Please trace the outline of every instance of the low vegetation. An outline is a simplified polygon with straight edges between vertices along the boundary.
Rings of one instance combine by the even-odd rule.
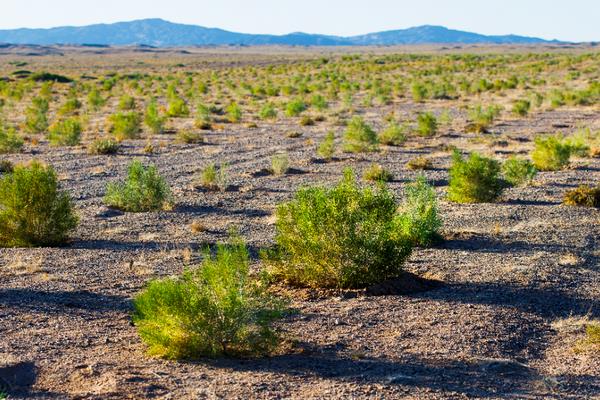
[[[501,168],[499,162],[495,160],[481,156],[477,153],[471,153],[467,159],[463,158],[459,151],[455,151],[453,155],[453,161],[449,172],[450,176],[448,191],[448,196],[449,200],[459,203],[472,203],[491,202],[495,201],[502,191],[503,187],[500,177]]]

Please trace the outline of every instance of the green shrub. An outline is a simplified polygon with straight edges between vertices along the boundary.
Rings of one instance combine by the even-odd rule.
[[[177,142],[181,143],[190,144],[199,144],[204,143],[204,135],[199,132],[193,132],[189,130],[181,130],[177,132],[176,138]]]
[[[146,168],[139,160],[134,160],[129,165],[127,174],[127,178],[124,182],[114,183],[110,183],[107,187],[106,194],[104,200],[107,205],[114,208],[129,212],[142,212],[167,209],[171,207],[172,197],[171,192],[166,182],[159,174],[155,166],[151,165]]]
[[[411,183],[405,186],[405,199],[401,207],[402,217],[402,226],[404,231],[404,235],[410,239],[415,246],[427,247],[441,240],[441,236],[439,232],[443,222],[439,216],[439,208],[435,190],[432,186],[427,183],[424,177],[421,176]]]
[[[600,208],[600,185],[596,187],[582,185],[576,189],[568,191],[565,195],[564,200],[564,204],[572,206],[576,206],[593,207]]]
[[[423,102],[427,96],[427,88],[423,84],[419,82],[416,82],[412,84],[411,91],[413,99],[416,102]]]
[[[242,111],[240,107],[237,103],[233,102],[226,108],[226,110],[229,122],[234,123],[238,123],[241,121],[242,117]]]
[[[406,165],[408,169],[413,170],[428,170],[433,168],[433,164],[430,159],[427,158],[422,156],[418,156],[408,161]]]
[[[425,113],[420,113],[417,118],[417,133],[421,136],[427,137],[435,135],[437,132],[438,127],[437,120],[434,114],[428,112]]]
[[[307,109],[307,105],[306,104],[302,99],[296,99],[287,103],[285,111],[286,115],[290,117],[294,117],[299,115]]]
[[[52,146],[74,146],[79,144],[82,130],[81,123],[76,119],[72,118],[68,118],[57,122],[52,125],[49,130],[48,139]]]
[[[0,121],[0,154],[15,153],[19,152],[22,148],[24,144],[24,140],[19,136],[13,128],[4,127]]]
[[[75,229],[78,219],[73,210],[70,197],[66,192],[60,191],[56,175],[52,167],[34,161],[28,166],[20,165],[14,166],[14,171],[0,178],[0,246],[7,247],[52,246],[63,244],[67,239],[70,232]]]
[[[379,135],[379,142],[386,145],[395,146],[399,146],[403,144],[406,140],[405,128],[401,126],[396,122],[392,121]]]
[[[14,164],[9,160],[0,160],[0,173],[12,173],[14,170]]]
[[[164,125],[166,121],[167,117],[160,115],[159,111],[158,106],[155,100],[153,100],[148,104],[144,118],[144,121],[146,125],[150,130],[153,134],[162,134],[164,131]]]
[[[282,304],[267,294],[262,285],[249,276],[249,255],[244,243],[238,240],[230,245],[218,245],[215,257],[207,250],[202,264],[199,268],[188,269],[179,277],[152,281],[133,301],[134,309],[133,320],[143,341],[148,345],[150,354],[170,359],[197,359],[201,357],[266,355],[276,347],[279,341],[278,336],[271,326],[272,322],[283,315]]]
[[[595,149],[600,148],[600,131],[592,132],[592,130],[588,128],[579,130],[571,136],[565,139],[564,142],[571,148],[571,155],[578,157],[590,157]]]
[[[28,132],[33,134],[42,133],[46,131],[48,127],[48,121],[47,116],[49,105],[47,98],[37,97],[32,100],[32,104],[26,108],[25,113],[25,127]]]
[[[328,108],[328,104],[326,100],[322,95],[316,94],[312,96],[311,101],[311,106],[320,111],[322,111]]]
[[[117,113],[110,116],[109,119],[110,126],[109,130],[119,142],[125,139],[135,139],[139,138],[141,129],[140,124],[140,115],[136,112],[132,111],[127,113]]]
[[[393,174],[389,171],[380,165],[374,163],[368,168],[364,171],[363,175],[363,179],[368,181],[381,182],[388,182],[393,180]]]
[[[523,117],[527,115],[529,112],[531,105],[530,101],[526,100],[518,100],[514,102],[512,109],[513,114]]]
[[[488,106],[487,108],[483,108],[481,105],[477,105],[469,110],[468,114],[471,121],[471,124],[467,127],[467,131],[479,133],[483,133],[487,132],[489,128],[493,123],[500,113],[502,109],[498,106]]]
[[[537,175],[537,170],[533,164],[529,160],[521,159],[514,156],[505,161],[502,166],[502,172],[505,180],[512,186],[518,186],[529,182]]]
[[[484,157],[476,153],[472,153],[467,160],[464,160],[459,151],[455,151],[453,157],[453,162],[449,172],[450,176],[448,192],[448,198],[452,201],[460,203],[468,203],[491,202],[495,200],[502,192],[502,185],[499,178],[500,168],[498,161]]]
[[[210,108],[202,104],[198,104],[196,112],[196,115],[194,124],[198,129],[209,130],[212,128],[212,120]]]
[[[397,211],[397,206],[393,194],[382,186],[377,190],[359,187],[351,170],[346,170],[344,179],[334,188],[315,187],[300,189],[292,201],[279,205],[277,210],[276,237],[277,248],[265,257],[272,277],[294,285],[315,287],[348,288],[362,287],[396,277],[402,272],[402,265],[412,251],[411,242],[403,234],[402,216]]]
[[[344,134],[344,141],[343,150],[346,152],[369,152],[377,149],[378,140],[377,135],[373,129],[359,116],[355,116],[349,123]]]
[[[190,112],[188,107],[186,103],[182,98],[178,97],[173,97],[168,101],[167,115],[170,117],[187,117]]]
[[[225,190],[227,187],[227,180],[228,182],[226,171],[228,165],[222,165],[218,168],[213,162],[206,167],[202,171],[198,180],[197,185],[204,188],[208,190]]]
[[[307,115],[304,116],[303,115],[299,123],[302,126],[311,126],[315,125],[315,120],[309,116]]]
[[[317,149],[317,154],[322,158],[327,161],[331,161],[335,152],[335,135],[333,131],[329,131],[323,140],[319,145]]]
[[[272,166],[271,170],[273,174],[278,176],[286,174],[289,169],[289,159],[287,153],[280,153],[273,156],[271,160],[271,164]]]
[[[75,97],[71,97],[66,100],[66,102],[59,108],[58,113],[60,115],[72,115],[78,112],[82,105],[80,101]]]
[[[136,108],[136,104],[135,99],[131,96],[127,94],[125,94],[119,99],[118,108],[119,110],[126,111],[134,110]]]
[[[96,111],[98,110],[104,105],[106,101],[101,95],[99,91],[95,88],[93,88],[88,94],[87,99],[88,105],[92,110]]]
[[[265,103],[259,112],[259,118],[262,120],[266,120],[275,119],[277,116],[277,111],[272,103]]]
[[[537,169],[543,171],[553,171],[560,170],[568,165],[571,153],[571,147],[563,141],[562,136],[556,135],[557,136],[537,137],[535,139],[535,147],[531,155],[534,164]]]
[[[97,139],[90,143],[88,147],[88,154],[105,155],[116,154],[120,147],[119,143],[111,139],[105,138],[100,138],[102,139]]]

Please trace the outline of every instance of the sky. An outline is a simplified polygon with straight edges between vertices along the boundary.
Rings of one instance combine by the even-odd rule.
[[[354,0],[154,0],[1,0],[0,29],[9,29],[25,27],[42,28],[70,25],[78,26],[96,23],[106,23],[146,18],[161,18],[174,22],[221,28],[236,32],[281,34],[300,31],[304,32],[346,36],[425,25],[442,25],[450,28],[491,35],[514,34],[569,41],[600,41],[600,0]]]

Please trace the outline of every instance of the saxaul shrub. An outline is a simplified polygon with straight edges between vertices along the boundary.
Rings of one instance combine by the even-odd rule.
[[[307,106],[305,102],[301,99],[295,99],[287,103],[285,110],[286,115],[289,117],[294,117],[299,115],[307,109]]]
[[[72,115],[77,114],[81,107],[82,107],[82,103],[81,102],[77,97],[70,95],[70,96],[65,102],[58,110],[58,114],[62,116]]]
[[[189,144],[199,144],[204,143],[204,134],[200,132],[195,132],[185,129],[177,132],[176,137],[176,141],[180,143]]]
[[[60,190],[56,174],[52,167],[34,161],[28,165],[17,165],[12,172],[0,178],[0,246],[8,247],[56,246],[65,243],[70,233],[77,225],[78,219],[73,209],[69,193]]]
[[[146,107],[146,112],[144,118],[144,122],[152,134],[162,134],[164,131],[164,127],[167,117],[162,115],[159,110],[156,100],[152,100]]]
[[[230,123],[238,123],[241,121],[242,117],[242,109],[237,103],[233,102],[226,108],[227,117]]]
[[[74,146],[79,145],[82,131],[81,123],[76,118],[68,118],[56,122],[49,128],[48,139],[52,146]]]
[[[526,100],[518,100],[513,103],[512,111],[515,115],[523,117],[527,115],[528,114],[531,107],[531,105],[530,101]]]
[[[283,175],[287,173],[289,169],[289,158],[287,153],[278,153],[273,156],[271,160],[271,170],[273,174],[279,176]]]
[[[388,170],[379,164],[373,163],[364,171],[363,175],[363,179],[368,181],[377,182],[388,182],[393,180],[393,174]]]
[[[406,165],[408,169],[413,170],[428,170],[433,169],[433,165],[432,161],[428,158],[423,156],[418,156],[408,161]]]
[[[600,208],[600,185],[594,187],[586,185],[582,185],[575,189],[571,190],[566,193],[564,199],[564,204],[572,206],[576,206],[591,207]]]
[[[241,240],[235,238],[230,245],[218,244],[215,256],[209,250],[205,251],[203,263],[200,267],[187,269],[181,276],[152,281],[133,301],[134,308],[133,321],[141,338],[147,345],[150,354],[170,359],[197,359],[201,357],[234,356],[258,356],[268,354],[276,348],[280,338],[272,326],[273,322],[283,316],[284,310],[283,303],[270,296],[262,283],[250,276],[250,260],[247,248]]]
[[[493,124],[494,120],[498,117],[501,111],[501,107],[492,105],[485,108],[480,105],[476,105],[468,111],[468,115],[471,122],[467,127],[467,131],[479,133],[484,133],[488,131],[489,127]]]
[[[88,145],[88,153],[98,155],[109,155],[116,154],[120,148],[120,144],[113,139],[105,138],[100,138],[95,140]]]
[[[564,169],[569,163],[571,152],[571,148],[569,144],[565,143],[561,135],[554,135],[556,136],[538,137],[535,138],[535,147],[531,155],[532,161],[537,169],[543,171],[554,171]]]
[[[498,161],[488,158],[482,156],[477,153],[472,153],[465,161],[459,151],[455,151],[453,155],[453,162],[449,172],[450,176],[448,191],[448,198],[452,201],[459,203],[470,203],[493,202],[501,194],[503,187],[502,183],[499,177],[500,171],[500,165]]]
[[[33,134],[42,133],[46,131],[48,127],[48,122],[47,115],[49,108],[49,103],[47,99],[42,97],[36,97],[32,99],[32,104],[26,108],[25,113],[25,127],[26,131]]]
[[[126,111],[135,110],[136,106],[136,104],[135,100],[132,96],[128,94],[123,94],[119,100],[118,107],[118,109],[122,111]]]
[[[186,117],[190,114],[189,108],[186,103],[182,98],[178,97],[173,97],[168,101],[167,112],[167,116],[177,118]]]
[[[420,136],[428,137],[432,136],[436,134],[438,129],[438,125],[437,120],[434,114],[430,112],[420,113],[417,118],[417,134]]]
[[[272,120],[276,118],[277,116],[277,111],[273,104],[271,103],[267,103],[262,106],[262,107],[259,112],[259,118],[262,120]]]
[[[172,205],[172,195],[169,187],[165,180],[159,175],[157,168],[153,165],[145,166],[138,160],[134,160],[130,164],[128,168],[126,181],[115,183],[111,183],[107,186],[106,193],[104,200],[107,205],[114,208],[129,212],[142,212],[169,209]]]
[[[320,142],[317,149],[317,153],[319,157],[326,161],[331,161],[334,155],[335,151],[335,136],[334,132],[330,131],[326,134],[324,139]]]
[[[403,144],[406,140],[406,129],[395,121],[391,121],[385,129],[379,133],[379,142],[386,145],[393,146],[399,146]]]
[[[202,104],[198,104],[196,111],[195,119],[194,124],[196,128],[204,130],[210,130],[212,127],[212,121],[211,112],[210,108]]]
[[[519,158],[512,156],[503,163],[502,168],[502,173],[506,182],[513,186],[519,186],[530,182],[537,174],[537,170],[533,164],[528,160]]]
[[[0,121],[0,154],[15,153],[20,152],[24,144],[24,140],[17,134],[15,128],[5,127]]]
[[[213,163],[211,163],[204,168],[201,172],[199,177],[195,183],[195,185],[203,188],[207,190],[226,190],[228,185],[227,168],[226,163],[218,167]]]
[[[366,123],[361,117],[355,115],[348,124],[345,132],[344,133],[344,141],[343,148],[344,152],[358,153],[359,152],[368,152],[377,150],[378,138],[376,133],[371,126]]]
[[[363,287],[399,276],[403,263],[411,253],[411,241],[404,234],[402,218],[392,193],[381,185],[378,189],[358,187],[352,170],[346,170],[343,180],[334,188],[314,187],[300,189],[292,201],[279,205],[276,214],[276,249],[264,255],[271,277],[298,286],[338,288],[352,288]]]
[[[114,114],[109,117],[109,123],[110,125],[109,130],[114,136],[116,140],[121,141],[127,139],[136,139],[140,137],[141,127],[140,115],[134,111],[124,113],[118,113]]]
[[[440,230],[442,226],[442,220],[439,214],[439,207],[435,190],[431,185],[429,185],[424,177],[420,176],[414,181],[405,186],[404,191],[405,199],[400,208],[403,216],[402,221],[402,226],[404,231],[404,235],[412,241],[413,245],[417,246],[426,247],[441,241]]]
[[[322,111],[328,108],[329,106],[327,100],[323,96],[319,94],[316,94],[312,96],[311,101],[311,106],[315,108],[317,110]]]
[[[98,89],[94,88],[88,93],[87,100],[88,106],[91,110],[96,111],[98,111],[106,102],[106,101],[102,96],[98,90]]]

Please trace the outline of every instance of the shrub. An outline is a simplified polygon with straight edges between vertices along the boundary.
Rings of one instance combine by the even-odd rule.
[[[134,110],[136,106],[135,99],[131,96],[127,94],[125,94],[119,99],[118,108],[120,110],[125,111]]]
[[[228,117],[229,122],[233,123],[237,123],[241,121],[242,117],[242,111],[238,104],[234,102],[228,106],[226,110]]]
[[[406,140],[405,128],[401,126],[397,123],[392,121],[379,135],[379,142],[386,145],[395,146],[399,146],[403,144]]]
[[[9,160],[0,160],[0,173],[12,173],[14,170],[14,164]]]
[[[363,179],[368,181],[383,182],[390,182],[393,178],[393,174],[382,166],[378,164],[371,164],[371,166],[364,171],[363,175]]]
[[[307,105],[306,104],[303,100],[299,99],[295,99],[287,103],[285,112],[287,116],[292,117],[298,116],[299,115],[307,109]]]
[[[344,134],[344,143],[343,150],[346,152],[366,152],[373,151],[377,149],[378,140],[377,135],[373,129],[359,116],[355,116],[349,123]]]
[[[155,166],[151,165],[146,168],[139,160],[134,160],[129,165],[127,174],[127,178],[124,182],[114,183],[110,183],[107,187],[106,194],[104,200],[108,206],[129,212],[141,212],[166,209],[171,206],[172,196],[169,188],[166,182],[159,174]]]
[[[76,119],[72,118],[68,118],[55,123],[50,127],[48,137],[49,142],[54,146],[74,146],[79,144],[82,130],[80,122]]]
[[[393,194],[382,186],[376,190],[358,186],[351,170],[346,170],[344,179],[334,188],[313,187],[300,189],[292,201],[279,205],[276,213],[277,249],[265,256],[271,277],[299,286],[342,288],[353,288],[366,286],[400,276],[403,263],[411,253],[411,243],[403,234],[402,217],[397,211],[397,207]]]
[[[105,138],[97,139],[90,143],[88,147],[88,153],[90,154],[105,155],[116,154],[120,147],[119,143],[111,139]]]
[[[600,186],[594,187],[583,185],[576,189],[568,191],[565,195],[564,200],[564,204],[572,206],[576,206],[593,207],[600,208]]]
[[[47,98],[37,97],[32,100],[32,104],[26,108],[25,113],[25,127],[27,132],[35,134],[42,133],[46,131],[48,127],[47,112],[48,114],[49,104]]]
[[[472,153],[466,161],[459,152],[455,151],[453,157],[453,162],[449,172],[450,178],[448,192],[448,198],[452,201],[460,203],[468,203],[491,202],[495,200],[500,194],[502,190],[502,185],[499,178],[500,166],[496,160],[484,157],[476,153]]]
[[[150,354],[171,359],[196,359],[201,357],[265,355],[272,351],[278,344],[278,337],[270,324],[283,315],[282,305],[267,294],[262,285],[249,276],[249,254],[243,242],[237,240],[230,245],[218,245],[215,257],[207,249],[202,265],[198,268],[188,269],[179,277],[152,281],[133,301],[134,309],[133,320],[143,341],[148,345]]]
[[[272,103],[266,103],[261,109],[259,112],[259,117],[261,120],[265,120],[274,119],[277,117],[277,111]]]
[[[278,176],[286,174],[289,169],[289,159],[287,153],[280,153],[273,156],[271,160],[272,167],[271,169],[273,174]]]
[[[328,108],[328,104],[326,100],[322,95],[316,94],[312,96],[311,101],[311,105],[316,109],[320,111],[322,111]]]
[[[571,147],[563,141],[562,136],[556,135],[557,136],[539,137],[535,137],[535,147],[531,155],[534,164],[537,169],[543,171],[554,171],[562,169],[568,165],[571,153]]]
[[[88,104],[91,109],[96,111],[100,109],[100,107],[104,105],[106,101],[105,100],[101,95],[99,91],[95,88],[88,93],[87,100]]]
[[[199,104],[197,107],[195,120],[194,124],[198,129],[209,130],[212,128],[212,123],[211,112],[209,108],[202,104]]]
[[[468,114],[471,121],[471,124],[467,127],[467,131],[479,133],[483,133],[487,132],[489,128],[500,113],[502,109],[498,106],[489,106],[486,108],[484,108],[480,105],[478,105],[469,110]]]
[[[190,111],[186,103],[182,98],[178,97],[174,97],[169,100],[167,111],[167,115],[170,117],[187,117]]]
[[[526,100],[518,100],[514,102],[512,109],[513,114],[524,117],[528,114],[530,109],[531,105],[530,101]]]
[[[22,148],[24,144],[24,140],[19,136],[13,128],[10,128],[3,126],[0,121],[0,154],[14,153],[19,152]]]
[[[187,130],[182,130],[177,132],[176,139],[178,142],[188,144],[199,144],[204,143],[204,136],[202,133],[198,132],[194,132]]]
[[[419,82],[414,82],[411,88],[411,91],[414,102],[423,102],[424,100],[427,96],[427,88],[423,84]]]
[[[140,115],[134,111],[126,113],[118,113],[114,114],[109,117],[110,126],[109,130],[119,142],[125,139],[135,139],[139,138],[140,128]]]
[[[571,150],[571,155],[579,157],[588,157],[600,148],[600,131],[592,132],[591,129],[587,128],[578,131],[574,134],[564,140],[564,143],[568,144]]]
[[[82,105],[80,101],[75,97],[71,97],[66,100],[66,102],[59,108],[58,113],[60,115],[72,115],[76,113],[80,109]]]
[[[437,199],[435,189],[426,182],[425,178],[421,176],[404,188],[405,199],[401,207],[403,217],[402,224],[405,236],[409,238],[415,246],[420,246],[427,247],[441,240],[441,236],[439,232],[443,222],[439,216],[439,208]]]
[[[502,172],[505,180],[512,186],[518,186],[531,181],[537,175],[537,170],[533,164],[529,160],[521,159],[513,156],[505,161],[502,166]]]
[[[306,115],[304,116],[302,116],[302,117],[299,124],[302,126],[311,126],[315,125],[315,121],[310,116]]]
[[[335,135],[333,131],[329,131],[323,140],[319,145],[317,149],[317,154],[326,161],[330,161],[333,157],[335,150]]]
[[[166,120],[166,116],[161,116],[156,102],[157,101],[153,100],[147,105],[144,121],[146,125],[150,130],[154,134],[162,134],[164,131],[164,125]]]
[[[78,219],[73,210],[70,197],[66,192],[60,191],[56,175],[52,167],[34,161],[29,165],[18,165],[14,167],[14,171],[0,178],[0,246],[7,247],[52,246],[63,244],[67,239],[70,232],[76,227]]]
[[[430,159],[427,158],[422,156],[418,156],[408,161],[406,165],[408,169],[413,170],[428,170],[433,168],[433,164]]]
[[[427,137],[435,135],[437,131],[438,127],[437,120],[434,114],[428,112],[425,113],[420,113],[417,118],[417,133],[421,136]]]
[[[221,165],[218,169],[214,163],[204,168],[201,173],[199,179],[198,185],[208,190],[225,190],[227,187],[227,182],[226,165]]]

